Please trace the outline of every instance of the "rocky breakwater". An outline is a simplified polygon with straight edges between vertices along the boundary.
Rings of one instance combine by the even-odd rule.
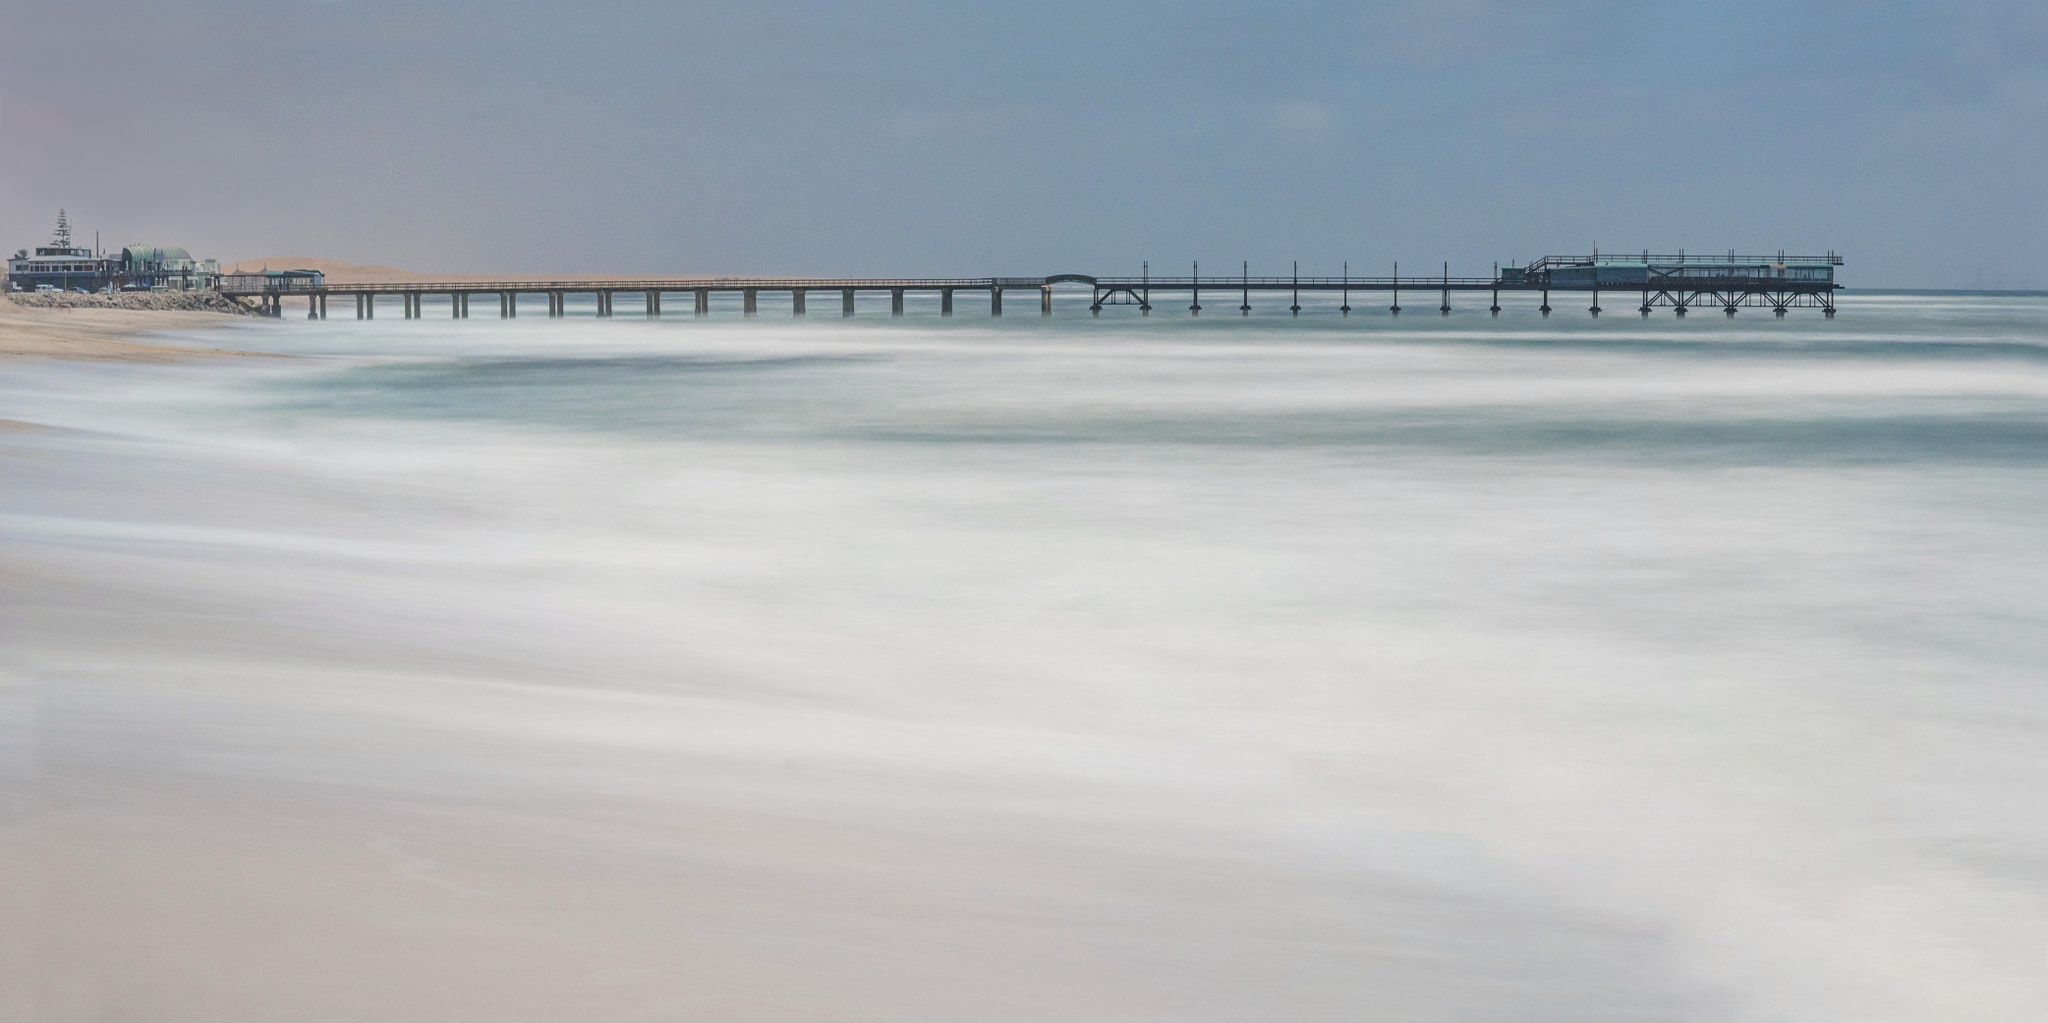
[[[7,299],[22,307],[58,309],[114,309],[160,311],[204,312],[234,315],[259,315],[257,310],[232,298],[214,291],[182,291],[142,292],[138,291],[109,294],[81,294],[73,292],[18,292],[6,294]]]

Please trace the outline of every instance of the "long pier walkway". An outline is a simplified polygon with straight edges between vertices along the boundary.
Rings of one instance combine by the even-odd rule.
[[[805,316],[812,293],[838,294],[840,315],[853,317],[857,293],[888,293],[892,315],[903,316],[908,293],[937,293],[941,316],[953,316],[957,292],[984,293],[992,316],[1003,316],[1006,292],[1036,292],[1040,315],[1052,315],[1055,287],[1089,288],[1088,310],[1097,315],[1107,306],[1130,306],[1149,316],[1156,296],[1187,296],[1186,312],[1198,316],[1216,302],[1220,310],[1250,315],[1252,295],[1288,294],[1288,310],[1299,316],[1302,292],[1341,293],[1340,313],[1350,315],[1352,293],[1389,295],[1388,313],[1401,314],[1403,294],[1437,299],[1436,312],[1450,314],[1452,293],[1490,293],[1489,312],[1499,315],[1501,293],[1541,293],[1540,313],[1549,315],[1551,292],[1589,292],[1591,315],[1602,313],[1601,294],[1641,300],[1635,310],[1646,316],[1662,306],[1683,317],[1689,308],[1719,308],[1731,317],[1741,307],[1769,307],[1780,317],[1790,308],[1818,308],[1831,318],[1835,313],[1833,268],[1842,263],[1841,256],[1689,256],[1682,254],[1551,256],[1524,266],[1497,267],[1490,277],[1452,276],[1446,263],[1439,274],[1384,275],[1300,276],[1251,276],[1246,264],[1235,274],[1204,275],[1198,262],[1187,276],[1153,276],[1148,270],[1135,277],[1060,274],[1043,277],[932,278],[629,278],[613,280],[479,279],[329,284],[321,277],[286,274],[239,274],[222,277],[222,293],[258,300],[265,313],[281,316],[285,297],[307,297],[309,318],[325,319],[329,297],[353,297],[358,320],[374,318],[379,297],[398,297],[405,318],[420,318],[426,295],[447,295],[452,317],[468,318],[472,299],[496,297],[500,317],[517,317],[522,296],[542,297],[549,317],[565,316],[567,295],[594,295],[597,317],[610,317],[619,294],[638,296],[648,317],[661,316],[664,295],[690,295],[695,316],[709,315],[712,293],[739,293],[744,316],[757,315],[762,293],[786,295],[792,315]]]

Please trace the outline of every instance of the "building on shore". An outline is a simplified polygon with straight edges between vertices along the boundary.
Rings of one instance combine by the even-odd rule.
[[[76,291],[92,293],[110,291],[211,290],[217,288],[220,274],[218,260],[195,260],[185,248],[132,245],[123,248],[117,257],[74,243],[66,211],[60,210],[52,241],[33,250],[19,250],[8,260],[6,291]]]
[[[105,258],[89,248],[73,244],[67,212],[60,210],[52,242],[35,248],[32,256],[27,249],[18,251],[8,260],[8,288],[14,291],[101,291],[110,286],[120,261]]]
[[[215,290],[221,275],[218,260],[194,260],[184,248],[131,245],[123,248],[120,260],[119,290]]]

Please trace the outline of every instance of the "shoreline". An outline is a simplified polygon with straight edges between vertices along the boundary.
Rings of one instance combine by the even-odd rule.
[[[152,343],[136,339],[159,331],[220,326],[244,319],[231,314],[213,312],[104,308],[32,308],[0,296],[0,365],[20,359],[44,358],[77,361],[133,363],[165,363],[196,359],[227,358],[282,358],[287,356],[252,351]]]

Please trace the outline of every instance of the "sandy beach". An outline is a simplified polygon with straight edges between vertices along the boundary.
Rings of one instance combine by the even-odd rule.
[[[197,328],[235,322],[238,316],[209,312],[115,309],[48,309],[27,307],[0,297],[0,360],[39,358],[140,363],[160,363],[192,358],[262,357],[262,353],[149,343],[137,339],[156,331]]]

